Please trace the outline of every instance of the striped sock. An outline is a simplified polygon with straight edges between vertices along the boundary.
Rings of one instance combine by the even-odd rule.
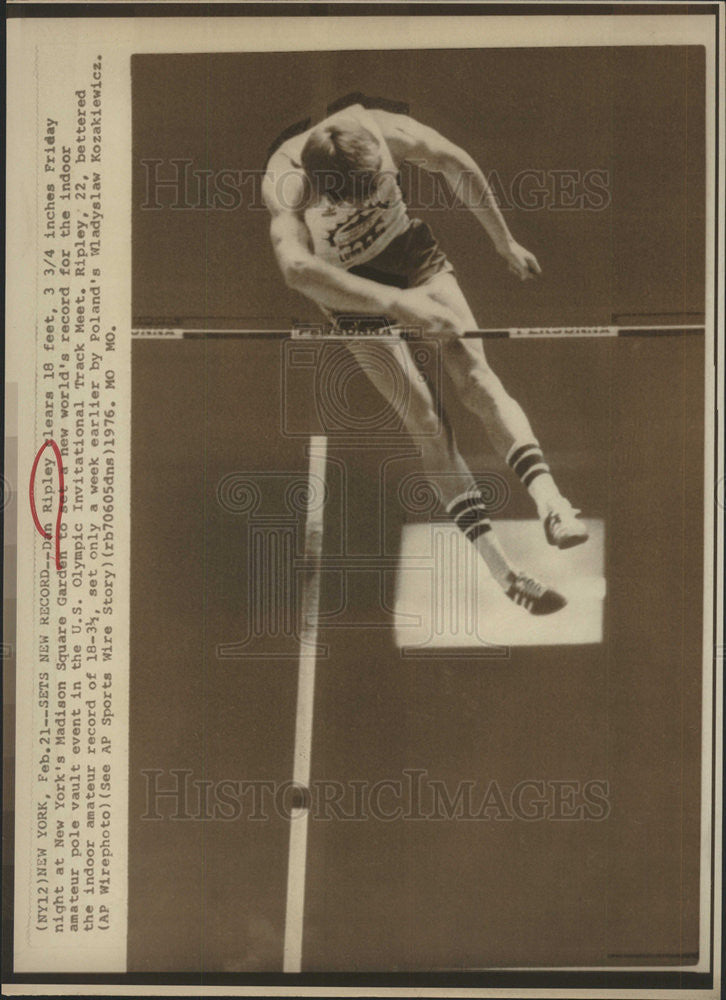
[[[490,521],[485,503],[478,488],[473,487],[459,495],[449,502],[446,509],[464,535],[475,547],[486,563],[491,574],[498,584],[505,589],[511,584],[515,571],[499,543]]]
[[[454,498],[447,506],[447,511],[453,518],[459,528],[469,540],[473,542],[482,535],[491,531],[492,527],[484,501],[478,488],[472,487],[467,491]]]
[[[559,497],[559,492],[552,477],[549,466],[545,460],[538,442],[534,441],[524,444],[516,443],[511,447],[506,457],[506,461],[530,493],[535,502],[542,517],[546,511],[549,503]]]

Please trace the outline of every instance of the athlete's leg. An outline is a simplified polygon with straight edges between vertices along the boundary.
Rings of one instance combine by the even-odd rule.
[[[481,339],[445,338],[442,343],[444,361],[463,403],[483,420],[495,450],[504,458],[515,443],[534,440],[533,432],[528,419],[518,402],[507,393],[501,381],[488,364]],[[450,307],[460,317],[463,330],[477,330],[477,323],[453,273],[442,273],[430,280],[423,288],[435,300]]]
[[[428,386],[422,379],[405,341],[349,340],[345,345],[369,380],[396,411],[414,442],[421,450],[421,458],[424,470],[439,488],[443,503],[448,507],[458,497],[470,490],[474,485],[472,476],[456,445],[454,436],[438,415],[434,399]],[[478,539],[478,548],[494,577],[503,587],[513,569],[489,527]]]
[[[444,361],[464,404],[481,419],[495,449],[508,462],[530,493],[543,520],[549,541],[562,548],[587,540],[587,532],[567,501],[561,495],[526,416],[519,403],[510,396],[487,362],[482,342],[478,339],[446,338],[441,341]],[[431,297],[450,308],[460,317],[463,330],[477,329],[477,323],[453,273],[440,273],[423,286]]]
[[[405,342],[375,340],[350,340],[344,344],[355,358],[363,372],[386,400],[394,407],[415,443],[420,447],[424,470],[438,486],[448,513],[484,559],[493,577],[511,598],[535,614],[546,614],[559,610],[566,602],[560,595],[519,572],[511,563],[500,545],[487,514],[486,507],[469,470],[456,445],[455,439],[447,422],[438,415],[432,393],[420,373]]]

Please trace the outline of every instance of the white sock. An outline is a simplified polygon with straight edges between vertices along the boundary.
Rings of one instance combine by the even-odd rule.
[[[477,487],[473,487],[456,497],[447,506],[447,511],[468,540],[472,542],[485,562],[492,576],[503,589],[508,589],[512,576],[516,572],[506,555],[499,541],[494,534],[485,504]]]
[[[545,517],[553,505],[560,499],[561,495],[551,474],[549,466],[545,460],[538,442],[533,441],[525,443],[515,442],[507,453],[506,460],[531,495],[537,507],[538,513],[541,518]]]

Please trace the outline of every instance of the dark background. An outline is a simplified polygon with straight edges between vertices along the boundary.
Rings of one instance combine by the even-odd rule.
[[[309,970],[470,968],[497,965],[686,964],[697,960],[698,918],[703,466],[703,340],[697,336],[585,341],[508,341],[487,345],[489,360],[528,413],[564,489],[588,515],[605,518],[608,591],[605,643],[596,647],[515,648],[506,660],[402,659],[395,646],[375,574],[352,576],[347,605],[321,637],[328,650],[318,661],[312,778],[373,781],[419,767],[448,782],[496,780],[504,790],[527,778],[609,780],[611,817],[600,823],[310,823],[303,969]],[[507,179],[522,169],[610,169],[612,205],[602,212],[509,212],[516,237],[537,253],[546,273],[536,285],[510,281],[474,220],[461,212],[430,214],[482,326],[600,324],[627,312],[646,324],[703,311],[704,194],[703,55],[700,49],[628,49],[138,57],[134,61],[134,315],[151,320],[186,319],[190,325],[286,327],[292,317],[315,318],[314,307],[283,287],[269,251],[264,211],[143,211],[143,158],[190,158],[198,168],[261,167],[269,144],[283,128],[351,89],[409,101],[412,113],[464,145],[484,167]],[[257,532],[271,532],[299,548],[303,519],[284,499],[285,489],[306,477],[306,439],[285,433],[287,410],[312,420],[311,395],[286,381],[290,359],[279,341],[134,341],[133,368],[129,971],[241,971],[281,969],[289,829],[286,821],[173,822],[171,803],[162,803],[163,821],[145,821],[145,769],[190,769],[192,779],[291,779],[297,668],[294,644],[253,637],[242,658],[219,659],[218,644],[243,640],[250,629],[250,551]],[[396,557],[405,515],[394,494],[403,476],[418,468],[407,438],[382,442],[369,435],[365,448],[330,442],[325,553]],[[473,470],[507,473],[443,382],[442,395]],[[260,484],[260,507],[236,513],[219,503],[220,483],[237,474]],[[325,573],[321,609],[332,612],[342,600],[339,578]],[[380,404],[362,377],[355,381],[354,404],[363,415]],[[504,516],[532,516],[525,497],[510,479],[514,496]]]

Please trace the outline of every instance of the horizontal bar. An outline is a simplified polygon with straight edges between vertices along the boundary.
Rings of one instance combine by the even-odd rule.
[[[138,328],[132,330],[132,339],[215,340],[232,339],[269,340],[339,341],[352,340],[410,340],[427,339],[424,335],[414,330],[396,327],[375,329],[367,333],[359,332],[345,333],[329,327],[312,325],[281,330],[230,329]],[[467,339],[587,339],[612,337],[647,337],[705,335],[704,325],[683,325],[673,326],[661,325],[655,326],[543,327],[532,327],[472,330],[461,335]]]

